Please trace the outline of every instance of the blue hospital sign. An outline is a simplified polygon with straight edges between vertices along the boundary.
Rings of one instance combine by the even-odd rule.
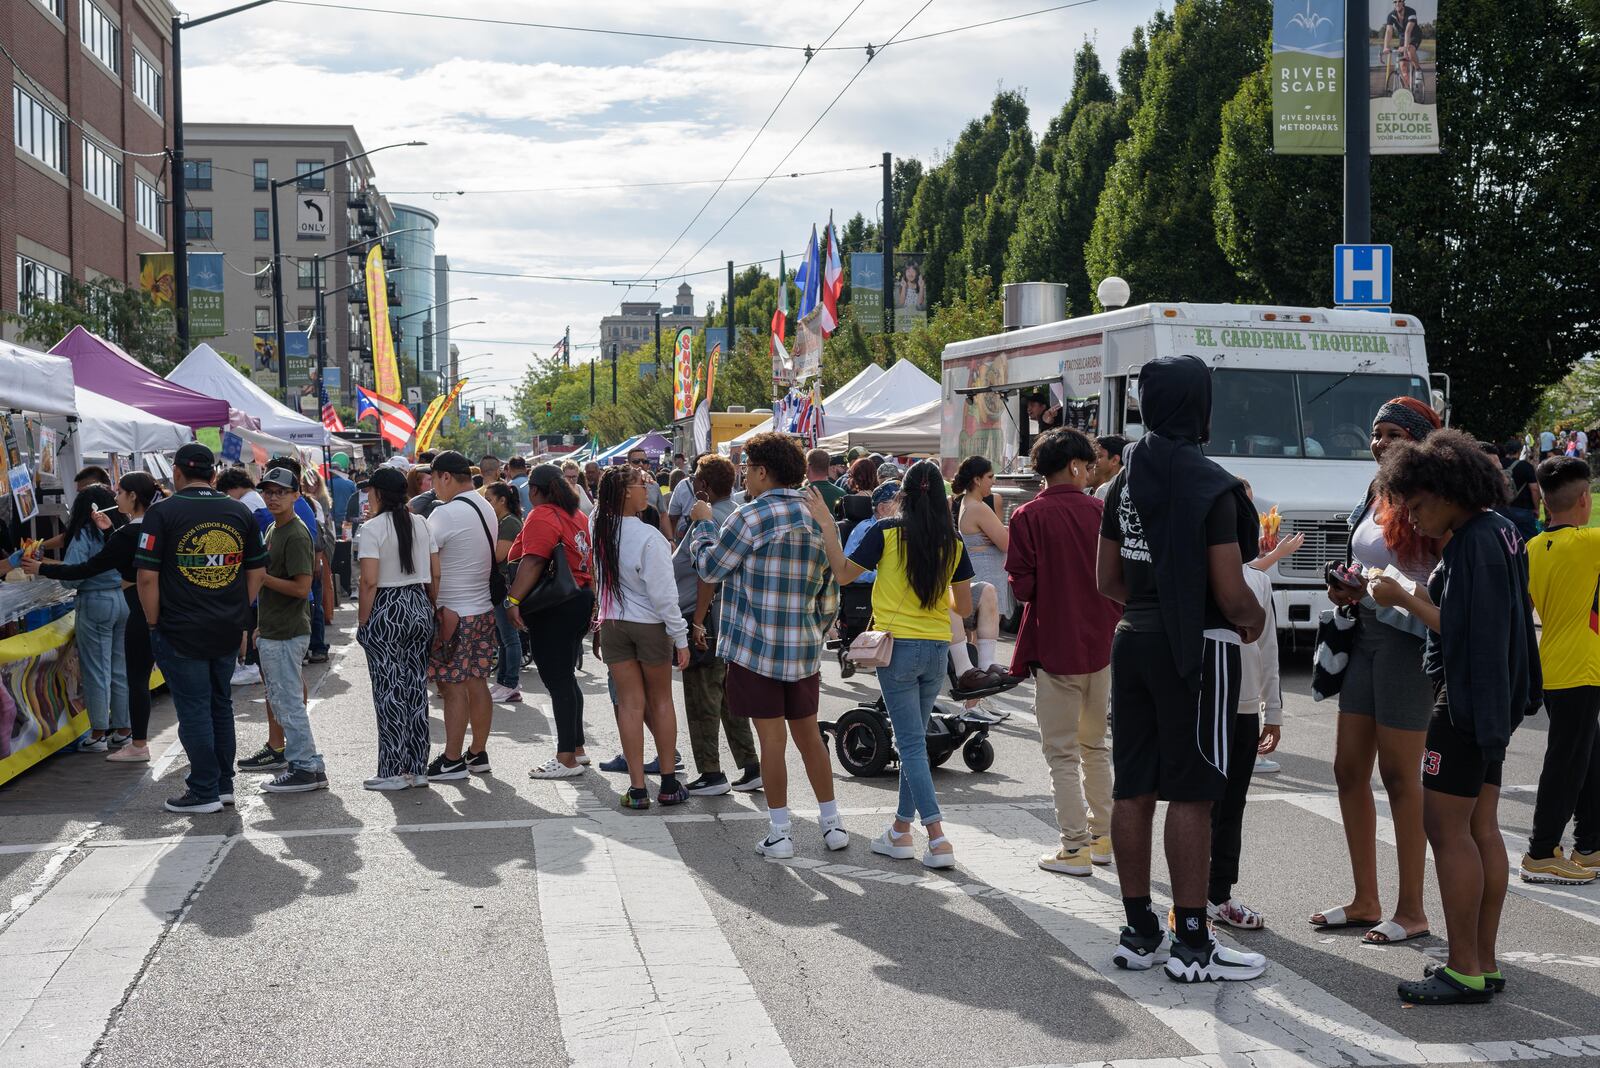
[[[1392,291],[1393,259],[1392,246],[1385,244],[1339,244],[1334,248],[1334,285],[1333,304],[1338,305],[1372,306],[1392,304]]]

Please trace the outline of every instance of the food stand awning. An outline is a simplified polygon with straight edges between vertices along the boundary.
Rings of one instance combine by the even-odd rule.
[[[209,345],[201,342],[167,375],[166,380],[206,396],[224,400],[234,408],[254,418],[262,432],[296,444],[320,446],[329,443],[330,433],[321,422],[299,414],[276,400],[230,364]]]
[[[82,455],[95,457],[148,452],[172,452],[191,439],[192,435],[189,428],[151,414],[95,392],[78,387],[75,391],[79,422],[79,447]]]
[[[72,361],[61,357],[48,355],[7,342],[0,342],[0,408],[52,415],[73,416],[77,410]]]
[[[830,435],[820,440],[817,445],[832,452],[840,452],[859,446],[874,452],[890,455],[933,455],[938,453],[940,445],[940,430],[943,402],[937,398],[927,403],[901,413],[875,424]]]
[[[51,354],[71,359],[75,379],[94,391],[176,423],[193,428],[250,425],[254,422],[244,413],[234,411],[226,400],[209,397],[162,378],[117,346],[78,326],[51,349]]]

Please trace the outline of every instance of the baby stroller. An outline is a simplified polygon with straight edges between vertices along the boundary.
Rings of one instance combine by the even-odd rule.
[[[881,694],[874,701],[858,705],[844,713],[837,721],[823,721],[819,723],[825,737],[832,731],[835,751],[842,766],[853,776],[868,777],[883,773],[899,757],[893,745],[893,728]],[[950,712],[936,704],[927,728],[926,743],[929,761],[933,767],[943,766],[958,748],[968,768],[974,772],[983,772],[993,764],[994,751],[987,737],[990,723],[961,710]],[[957,690],[954,667],[948,669],[952,699],[964,701],[995,695],[1015,688],[1022,680],[1008,677],[994,679],[991,685],[968,691]]]

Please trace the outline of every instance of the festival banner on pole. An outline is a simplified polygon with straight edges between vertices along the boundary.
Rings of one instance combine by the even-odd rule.
[[[416,433],[417,450],[421,451],[430,447],[447,413],[453,410],[468,380],[464,378],[457,381],[448,395],[436,397],[425,413]]]
[[[792,357],[793,381],[798,384],[803,383],[809,378],[819,375],[823,344],[823,329],[822,308],[820,304],[798,322]]]
[[[371,330],[374,373],[374,392],[383,398],[399,403],[402,398],[402,389],[387,301],[387,287],[381,245],[375,244],[368,254],[365,269],[365,279]]]
[[[225,335],[223,254],[191,252],[188,256],[189,308],[190,338],[216,337]],[[156,306],[175,309],[174,255],[170,253],[140,253],[140,287]]]
[[[866,333],[882,333],[884,329],[883,256],[881,252],[858,252],[850,255],[851,285],[851,295],[850,302],[855,312],[855,320]]]
[[[1337,155],[1344,153],[1344,90],[1346,67],[1344,37],[1346,0],[1274,0],[1271,72],[1273,98],[1273,145],[1275,154]]]
[[[684,419],[693,415],[693,387],[692,330],[685,326],[677,332],[674,343],[673,360],[673,379],[674,419]]]
[[[928,305],[925,282],[922,270],[925,254],[920,252],[896,253],[894,257],[895,263],[895,275],[893,286],[894,329],[896,333],[906,333],[926,324],[928,315]]]
[[[1367,0],[1370,24],[1368,85],[1370,92],[1371,153],[1376,154],[1427,154],[1441,151],[1437,106],[1438,85],[1437,42],[1438,0]]]

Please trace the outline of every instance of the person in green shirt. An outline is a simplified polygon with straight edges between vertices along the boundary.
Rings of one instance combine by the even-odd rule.
[[[311,633],[311,586],[317,556],[308,527],[294,512],[299,487],[292,471],[278,467],[268,470],[257,487],[273,520],[265,535],[268,561],[258,604],[258,651],[270,715],[283,731],[285,768],[261,788],[274,793],[308,792],[328,788],[323,760],[316,747],[307,712],[307,702],[302,673]]]
[[[822,496],[830,511],[837,517],[840,503],[846,494],[831,478],[831,455],[824,449],[816,448],[809,451],[807,455],[807,473],[806,478],[809,486],[816,488]]]

